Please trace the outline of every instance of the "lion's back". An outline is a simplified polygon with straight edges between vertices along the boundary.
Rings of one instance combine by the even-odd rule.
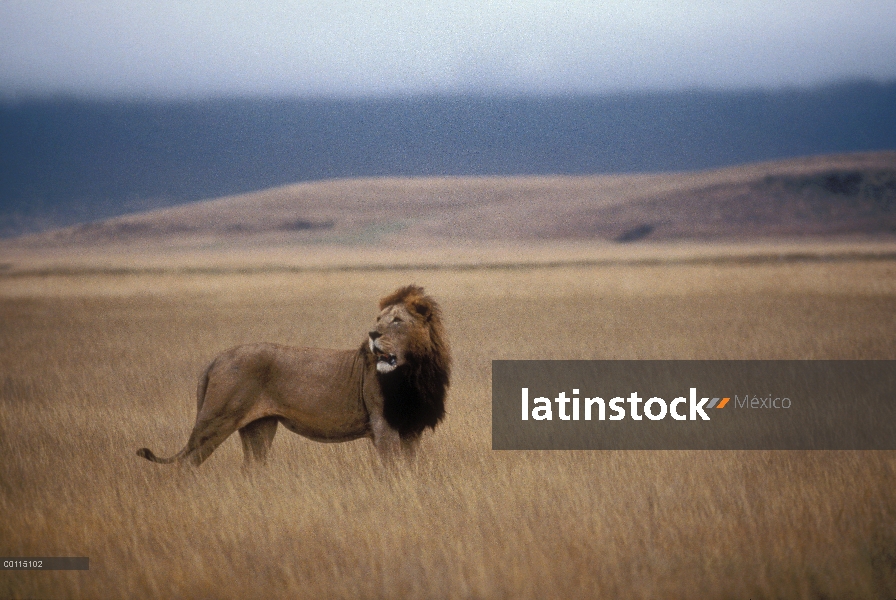
[[[263,395],[286,418],[293,412],[329,414],[340,421],[349,416],[352,420],[364,410],[358,394],[364,365],[358,351],[288,346],[269,343],[251,343],[234,347],[222,353],[216,358],[209,371],[209,386],[216,386],[222,389],[250,389],[252,395]]]

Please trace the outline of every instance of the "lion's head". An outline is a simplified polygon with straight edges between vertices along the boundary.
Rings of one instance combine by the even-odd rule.
[[[368,343],[387,400],[385,414],[387,421],[404,435],[418,436],[427,426],[433,428],[444,417],[444,401],[450,380],[451,358],[441,319],[441,310],[436,301],[426,295],[422,287],[411,285],[399,289],[380,300],[380,312],[373,330],[369,332]]]
[[[438,358],[448,357],[441,320],[440,308],[436,302],[425,294],[422,287],[411,285],[400,289],[380,301],[380,311],[373,330],[369,334],[369,348],[376,358],[377,372],[384,374],[389,373],[399,368]]]

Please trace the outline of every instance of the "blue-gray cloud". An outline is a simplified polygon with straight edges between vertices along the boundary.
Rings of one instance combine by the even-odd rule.
[[[220,0],[0,0],[0,94],[8,96],[54,93],[101,96],[305,95],[370,95],[440,92],[596,92],[651,89],[769,87],[812,84],[839,79],[895,79],[896,71],[896,3],[892,0],[819,0],[792,2],[777,0],[737,0],[714,2],[675,0],[608,1],[462,0],[438,4],[420,0],[363,2],[350,0],[320,2]]]

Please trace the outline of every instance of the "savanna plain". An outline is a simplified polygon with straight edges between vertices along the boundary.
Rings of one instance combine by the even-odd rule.
[[[21,598],[584,598],[893,598],[896,593],[896,452],[492,451],[491,446],[491,360],[496,359],[896,359],[896,260],[845,255],[826,259],[687,261],[663,263],[525,264],[297,270],[46,272],[0,274],[0,556],[89,556],[90,571],[0,571],[0,597]],[[375,317],[377,298],[413,281],[440,300],[455,361],[447,419],[424,439],[415,465],[385,472],[366,440],[332,445],[313,443],[279,428],[267,467],[244,472],[238,436],[232,436],[196,471],[148,463],[134,454],[142,445],[169,456],[182,447],[193,424],[197,375],[219,351],[250,340],[336,348],[359,347]]]

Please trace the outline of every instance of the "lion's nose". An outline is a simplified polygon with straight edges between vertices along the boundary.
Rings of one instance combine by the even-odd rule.
[[[370,333],[369,331],[369,336],[372,341],[374,341],[378,338],[381,337],[382,334],[377,331],[371,331]]]

